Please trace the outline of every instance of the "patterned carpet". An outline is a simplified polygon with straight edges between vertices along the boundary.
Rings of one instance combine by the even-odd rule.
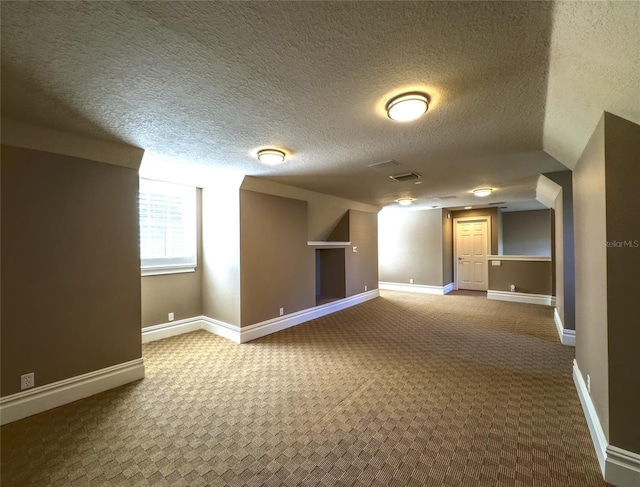
[[[147,375],[146,379],[2,427],[2,486],[81,485],[167,486],[350,485],[407,486],[605,486],[571,377],[574,349],[559,344],[550,307],[491,301],[478,293],[460,292],[444,296],[384,292],[383,297],[240,346],[202,330],[143,346]]]

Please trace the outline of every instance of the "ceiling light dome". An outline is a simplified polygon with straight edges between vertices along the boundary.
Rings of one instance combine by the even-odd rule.
[[[473,190],[473,194],[478,197],[484,197],[488,196],[492,193],[493,189],[489,188],[480,188],[482,189],[477,189]]]
[[[284,161],[285,157],[285,153],[282,151],[277,149],[273,149],[264,149],[257,152],[257,156],[260,161],[266,164],[278,164]]]
[[[396,200],[399,205],[404,206],[408,206],[412,204],[414,200],[415,199],[409,198],[401,198],[397,200]]]
[[[423,115],[428,110],[429,98],[425,93],[415,92],[398,95],[390,100],[389,100],[386,106],[386,110],[389,118],[393,120],[403,122],[415,120]]]

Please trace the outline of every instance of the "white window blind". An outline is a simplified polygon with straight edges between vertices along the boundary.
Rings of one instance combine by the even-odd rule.
[[[196,265],[196,187],[169,183],[141,178],[139,196],[140,244],[142,275],[147,275],[195,271]]]

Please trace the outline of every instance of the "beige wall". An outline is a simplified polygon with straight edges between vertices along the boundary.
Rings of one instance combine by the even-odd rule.
[[[349,247],[345,256],[347,296],[363,292],[365,284],[369,290],[377,288],[377,264],[376,215],[378,207],[342,199],[253,177],[206,186],[203,192],[203,253],[202,314],[236,326],[246,326],[279,316],[279,308],[283,307],[286,314],[315,306],[315,250],[306,241],[324,241],[349,210],[349,227],[353,244],[359,248],[354,254]]]
[[[608,242],[628,242],[624,244],[606,247],[607,281],[607,291],[609,374],[609,439],[612,445],[640,454],[640,354],[638,348],[640,344],[640,320],[638,316],[638,300],[639,294],[638,275],[640,268],[640,170],[640,126],[611,114],[605,112],[606,204],[606,232]]]
[[[640,338],[637,315],[637,274],[640,267],[640,230],[633,223],[639,220],[640,197],[636,189],[640,186],[640,167],[637,162],[640,151],[640,126],[605,112],[580,158],[574,172],[574,204],[576,276],[576,360],[583,375],[591,377],[591,397],[610,445],[640,454],[640,424],[637,419],[640,408],[640,361],[637,348]]]
[[[353,210],[376,214],[380,211],[380,207],[328,195],[290,186],[260,178],[247,176],[242,182],[241,189],[249,190],[289,198],[297,199],[306,201],[308,206],[307,237],[308,241],[325,241],[342,218],[346,211]]]
[[[241,190],[240,195],[240,264],[241,286],[241,326],[247,326],[279,316],[279,308],[284,308],[284,313],[288,314],[310,308],[315,306],[315,272],[314,249],[307,245],[307,205],[306,201]]]
[[[352,296],[364,292],[366,286],[369,291],[378,288],[378,223],[377,214],[355,210],[350,210],[350,235],[351,247],[346,249],[346,297]],[[352,251],[354,246],[357,247],[357,254]]]
[[[442,210],[438,209],[412,211],[392,210],[383,211],[379,215],[379,267],[380,281],[407,284],[413,279],[413,284],[420,285],[442,286],[448,283],[443,283],[443,229]]]
[[[168,322],[168,313],[173,312],[175,321],[202,315],[202,219],[202,191],[198,188],[197,193],[196,217],[197,225],[197,265],[196,272],[175,274],[168,274],[153,276],[146,276],[141,278],[142,310],[142,327],[150,326]]]
[[[554,206],[556,215],[554,227],[555,241],[554,251],[556,264],[555,273],[557,279],[556,286],[557,305],[564,327],[568,329],[575,329],[575,267],[574,242],[573,193],[572,171],[562,171],[543,175],[563,188],[557,197]]]
[[[554,244],[552,254],[554,263],[552,281],[553,291],[556,297],[556,312],[562,323],[563,327],[570,329],[575,329],[575,316],[571,320],[567,320],[569,313],[568,314],[566,295],[566,284],[567,279],[572,279],[573,275],[566,275],[565,254],[566,249],[564,244],[565,234],[564,228],[566,224],[565,219],[565,210],[563,205],[563,201],[566,197],[562,188],[556,197],[554,204],[553,217],[553,234]],[[575,250],[571,248],[570,254],[572,258]]]
[[[607,254],[603,243],[606,239],[605,164],[605,135],[604,118],[602,118],[582,154],[574,170],[574,203],[576,284],[576,360],[586,382],[586,375],[590,376],[592,399],[606,436],[609,438],[609,377],[607,323]]]
[[[202,190],[202,229],[203,235],[202,258],[202,315],[240,327],[240,189],[241,177],[236,180],[227,179],[216,184],[211,184]]]
[[[96,139],[25,123],[3,117],[1,121],[2,131],[2,144],[58,154],[99,162],[131,168],[137,170],[140,166],[144,150],[133,146]]]
[[[503,226],[503,216],[504,212],[499,208],[498,209],[498,219],[497,217],[498,223],[498,255],[503,255],[504,253],[503,230],[502,232]]]
[[[442,252],[443,278],[443,286],[453,282],[454,277],[453,274],[453,218],[450,211],[442,210],[442,239],[443,237]]]
[[[537,210],[533,211],[502,212],[502,229],[503,255],[518,255],[551,256],[551,219],[549,210]]]
[[[489,289],[499,291],[509,291],[512,284],[516,285],[516,292],[547,295],[551,295],[552,267],[552,261],[516,261],[502,260],[500,266],[489,265]]]
[[[2,397],[20,391],[20,374],[35,372],[35,385],[40,386],[139,358],[141,354],[140,318],[141,314],[140,267],[138,252],[138,219],[137,214],[138,180],[137,170],[73,157],[3,145],[1,168],[2,271],[1,278],[2,322],[1,339]]]

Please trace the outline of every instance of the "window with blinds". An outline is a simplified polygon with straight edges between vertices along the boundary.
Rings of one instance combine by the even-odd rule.
[[[139,195],[140,251],[142,275],[148,275],[187,272],[194,272],[196,265],[196,188],[194,187],[141,178]]]

